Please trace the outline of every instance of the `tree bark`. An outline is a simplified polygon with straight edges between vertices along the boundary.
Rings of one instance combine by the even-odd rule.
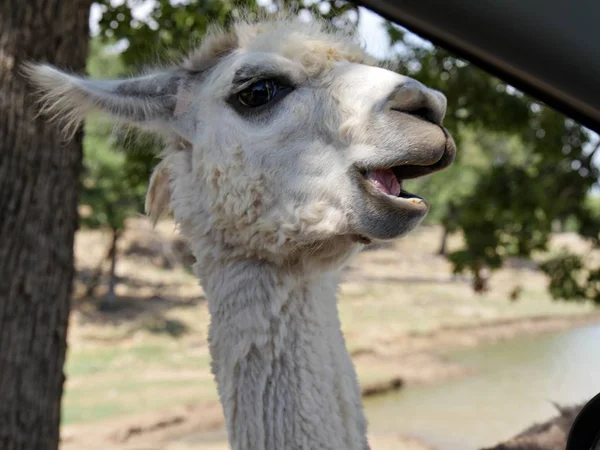
[[[82,164],[81,130],[73,141],[65,143],[58,128],[43,118],[36,118],[37,110],[30,86],[21,74],[21,64],[26,61],[44,61],[62,68],[81,71],[85,65],[88,43],[88,21],[91,0],[1,0],[0,5],[0,448],[4,450],[42,450],[59,448],[60,401],[64,383],[63,366],[66,350],[66,337],[74,271],[73,252],[74,233],[77,227],[77,209],[80,173]]]

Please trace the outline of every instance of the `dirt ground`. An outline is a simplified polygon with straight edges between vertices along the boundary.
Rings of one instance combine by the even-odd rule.
[[[100,231],[80,231],[75,242],[78,278],[70,326],[66,392],[63,409],[62,449],[166,449],[226,449],[222,415],[210,370],[206,337],[209,320],[204,295],[194,276],[182,264],[183,247],[172,222],[164,221],[153,231],[145,218],[131,220],[119,247],[117,307],[114,311],[99,311],[102,287],[95,298],[84,298],[85,284],[106,253],[109,237]],[[600,313],[588,305],[552,301],[544,289],[547,281],[531,262],[513,261],[491,278],[491,291],[483,295],[473,294],[468,278],[454,276],[448,261],[436,254],[442,231],[436,227],[422,227],[407,238],[361,253],[348,269],[339,296],[340,313],[347,344],[357,368],[364,395],[376,395],[391,389],[408,388],[413,384],[432,383],[466,374],[464,369],[447,356],[449,351],[522,335],[555,331],[592,321],[600,321]],[[397,449],[415,450],[427,448],[420,442],[408,436],[390,435],[371,435],[372,450]],[[585,245],[572,235],[564,234],[554,238],[554,247],[565,245],[585,252]],[[518,287],[522,294],[516,300],[510,295]],[[449,242],[450,248],[460,244],[459,237]]]

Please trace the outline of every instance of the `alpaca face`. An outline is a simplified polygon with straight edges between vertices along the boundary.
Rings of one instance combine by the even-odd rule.
[[[230,189],[240,180],[234,195],[239,200],[248,186],[247,173],[253,173],[261,180],[255,196],[243,198],[243,205],[230,206],[234,210],[251,210],[255,201],[259,201],[264,209],[255,213],[264,219],[273,213],[273,223],[289,224],[291,229],[303,227],[296,215],[330,214],[317,219],[322,227],[291,238],[298,241],[321,239],[329,234],[351,234],[371,240],[393,238],[404,234],[416,226],[429,210],[423,199],[402,190],[402,180],[424,175],[446,167],[453,159],[455,150],[452,140],[440,125],[446,108],[446,97],[413,80],[381,68],[342,60],[332,63],[328,70],[309,77],[301,63],[277,55],[241,52],[230,56],[213,75],[208,85],[218,87],[221,97],[206,91],[202,104],[208,108],[198,110],[196,123],[200,123],[202,130],[216,130],[212,133],[199,133],[195,138],[192,158],[203,173],[200,178],[206,180],[219,166],[218,173],[229,172],[228,183]],[[243,166],[243,173],[235,174],[235,168],[226,169],[227,160]],[[310,211],[317,205],[322,205],[323,212]],[[221,197],[225,186],[213,194]],[[233,223],[234,216],[225,220]]]
[[[286,20],[237,25],[230,32],[214,31],[182,66],[133,79],[110,81],[81,80],[43,65],[30,70],[34,79],[46,92],[47,108],[66,117],[69,124],[77,121],[87,110],[100,109],[119,119],[166,135],[170,144],[152,178],[146,207],[154,217],[170,206],[190,241],[199,241],[210,235],[212,242],[262,257],[306,252],[314,254],[316,248],[334,241],[348,243],[397,237],[413,229],[429,210],[425,201],[402,190],[402,180],[424,175],[448,166],[454,158],[455,144],[441,125],[446,106],[445,96],[410,79],[373,65],[373,61],[348,38],[326,31],[321,25]]]

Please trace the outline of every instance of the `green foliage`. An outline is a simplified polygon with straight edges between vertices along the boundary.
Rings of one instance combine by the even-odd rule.
[[[600,266],[591,258],[587,258],[583,255],[574,254],[565,249],[560,252],[546,259],[540,266],[541,270],[545,272],[550,278],[549,289],[553,297],[562,299],[579,301],[590,300],[600,305]],[[600,197],[596,195],[588,195],[586,200],[582,202],[580,210],[577,215],[573,215],[567,223],[570,227],[569,231],[575,231],[588,240],[594,250],[599,247],[600,225]]]
[[[541,265],[541,269],[546,273],[551,274],[551,280],[549,285],[549,289],[553,297],[557,298],[572,299],[580,300],[588,297],[587,293],[588,280],[593,274],[585,270],[585,264],[581,257],[564,251],[560,254],[548,260]],[[590,292],[593,296],[597,297],[596,293]],[[593,289],[593,285],[588,287]]]
[[[114,230],[123,229],[125,220],[140,211],[144,196],[144,189],[132,182],[126,175],[125,154],[114,149],[111,141],[107,139],[110,131],[110,123],[100,119],[87,121],[84,144],[85,154],[85,173],[83,179],[83,187],[81,201],[81,219],[83,225],[91,228],[108,227]]]
[[[530,257],[533,252],[546,250],[555,223],[567,224],[582,235],[597,242],[599,221],[598,208],[594,212],[585,200],[599,173],[591,161],[595,154],[586,147],[591,135],[580,125],[512,88],[474,66],[459,59],[443,49],[414,44],[409,34],[393,25],[387,25],[392,42],[399,48],[398,57],[403,72],[445,93],[448,98],[448,110],[445,123],[456,139],[459,149],[456,163],[449,170],[417,182],[419,191],[430,197],[438,208],[431,218],[441,221],[449,231],[461,231],[464,236],[464,248],[448,255],[457,272],[471,272],[477,289],[483,290],[481,270],[500,268],[509,256]],[[573,254],[547,261],[541,268],[551,276],[550,291],[555,298],[598,298],[596,287],[592,282],[598,274],[574,263],[580,260]],[[588,275],[582,276],[580,272],[586,270]]]
[[[135,3],[126,2],[118,6],[112,6],[110,0],[100,0],[102,15],[100,22],[100,35],[107,40],[126,40],[127,46],[121,56],[127,68],[136,68],[158,60],[171,60],[184,54],[201,41],[209,25],[213,23],[225,26],[243,14],[249,17],[258,13],[261,8],[255,0],[198,0],[182,1],[160,0],[155,1],[146,21],[135,20],[132,10]],[[350,31],[354,29],[358,17],[356,4],[338,0],[301,2],[286,0],[275,3],[268,11],[276,11],[278,7],[288,11],[321,17],[332,22],[335,26]]]
[[[160,0],[155,2],[146,20],[142,21],[134,19],[133,8],[137,3],[127,2],[113,7],[111,0],[102,0],[98,2],[102,9],[102,16],[100,22],[100,35],[108,40],[125,40],[127,46],[121,55],[123,62],[128,69],[137,69],[141,66],[160,60],[170,60],[183,54],[202,39],[210,23],[226,24],[241,6],[247,7],[249,11],[256,11],[258,7],[254,1],[233,1],[208,0],[181,2],[172,2],[168,0]]]

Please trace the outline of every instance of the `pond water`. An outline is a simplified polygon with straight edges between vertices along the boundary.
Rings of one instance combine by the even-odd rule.
[[[542,421],[558,414],[552,403],[569,404],[588,400],[600,391],[600,324],[551,334],[521,338],[450,354],[450,358],[478,371],[471,376],[433,386],[411,387],[394,394],[368,400],[365,405],[371,431],[377,433],[399,432],[420,437],[440,450],[474,450],[506,440],[536,422]]]

